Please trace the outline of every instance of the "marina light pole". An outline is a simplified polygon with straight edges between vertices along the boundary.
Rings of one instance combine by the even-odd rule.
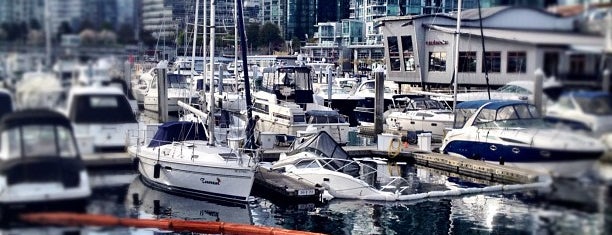
[[[462,0],[458,0],[457,22],[455,35],[454,56],[454,69],[453,74],[454,72],[453,91],[453,112],[455,113],[457,101],[458,81],[458,76],[459,44],[460,35],[461,17]]]

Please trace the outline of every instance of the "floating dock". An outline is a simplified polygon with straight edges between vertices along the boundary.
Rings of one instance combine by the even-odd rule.
[[[316,201],[320,200],[324,190],[322,186],[314,185],[305,181],[296,180],[285,176],[278,172],[262,167],[258,167],[258,170],[255,175],[255,184],[259,187],[253,187],[259,189],[268,196],[273,196],[269,191],[273,192],[276,197],[285,199],[290,198],[294,201]]]

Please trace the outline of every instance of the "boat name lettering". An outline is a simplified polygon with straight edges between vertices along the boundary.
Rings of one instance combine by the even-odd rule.
[[[221,180],[218,178],[216,178],[216,181],[211,180],[207,180],[204,178],[200,178],[200,181],[204,184],[219,185],[220,185]]]
[[[448,43],[448,41],[446,40],[432,40],[430,41],[425,41],[426,45],[447,45]]]

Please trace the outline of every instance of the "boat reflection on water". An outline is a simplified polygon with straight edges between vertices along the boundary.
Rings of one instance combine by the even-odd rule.
[[[245,224],[252,224],[250,209],[248,203],[236,203],[212,200],[203,198],[189,198],[171,194],[151,188],[142,181],[140,177],[136,177],[127,190],[125,205],[129,212],[131,217],[142,218],[168,218],[201,221],[218,221]]]

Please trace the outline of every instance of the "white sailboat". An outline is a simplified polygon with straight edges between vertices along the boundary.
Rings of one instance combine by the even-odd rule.
[[[168,191],[219,199],[244,202],[248,200],[253,183],[256,163],[254,156],[240,149],[238,145],[238,139],[227,147],[216,144],[214,131],[215,121],[213,113],[215,109],[214,104],[214,83],[209,94],[209,112],[205,113],[181,102],[179,104],[198,117],[199,122],[190,122],[182,121],[168,122],[161,125],[153,138],[144,140],[140,137],[135,146],[131,146],[128,150],[138,164],[138,169],[144,180],[158,187]],[[214,0],[211,4],[211,24],[214,25]],[[211,49],[214,49],[214,27],[211,28]],[[211,61],[214,61],[214,53],[211,51]],[[196,1],[196,10],[200,2]]]

